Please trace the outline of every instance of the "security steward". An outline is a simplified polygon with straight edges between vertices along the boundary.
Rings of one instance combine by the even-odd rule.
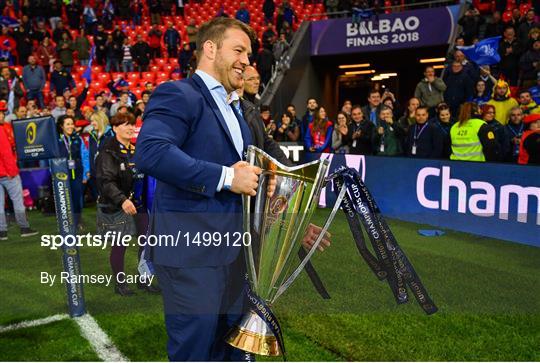
[[[473,161],[477,162],[496,161],[499,153],[499,146],[496,141],[494,132],[485,122],[479,118],[481,114],[476,103],[468,102],[462,105],[459,116],[459,122],[455,123],[450,129],[450,133],[452,153],[449,158],[452,160]]]

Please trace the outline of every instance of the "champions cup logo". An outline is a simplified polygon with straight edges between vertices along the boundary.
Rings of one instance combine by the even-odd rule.
[[[26,139],[27,143],[31,145],[32,144],[35,142],[37,134],[37,127],[35,123],[34,122],[30,122],[26,127]]]
[[[494,56],[496,52],[495,48],[487,44],[481,46],[476,49],[476,52],[479,56],[492,57]]]
[[[77,250],[74,248],[70,248],[66,249],[66,254],[73,256],[75,256],[77,254]]]
[[[60,172],[58,173],[56,173],[55,176],[58,180],[60,180],[64,181],[68,179],[68,175],[66,173]]]

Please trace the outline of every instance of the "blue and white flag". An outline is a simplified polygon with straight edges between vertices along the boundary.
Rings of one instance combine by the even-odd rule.
[[[92,71],[91,69],[94,56],[95,52],[95,47],[94,45],[91,49],[90,55],[89,62],[86,69],[83,73],[81,77],[87,80],[88,84],[92,83],[91,82]]]
[[[475,63],[480,66],[481,65],[491,65],[496,64],[500,62],[500,56],[498,52],[499,44],[501,36],[484,39],[471,46],[458,46],[457,48],[464,53],[468,60]]]
[[[0,16],[0,25],[3,27],[9,27],[14,28],[12,27],[17,27],[20,25],[19,21],[11,17],[5,16]]]

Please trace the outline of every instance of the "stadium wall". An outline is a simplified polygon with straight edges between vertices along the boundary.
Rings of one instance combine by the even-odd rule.
[[[330,172],[343,165],[355,168],[360,172],[384,215],[402,220],[446,228],[509,241],[540,247],[540,183],[538,167],[503,164],[459,162],[443,160],[431,160],[336,154],[305,154],[308,160],[316,157],[327,158],[331,160]],[[320,206],[332,206],[336,197],[332,185],[328,185],[321,195]]]

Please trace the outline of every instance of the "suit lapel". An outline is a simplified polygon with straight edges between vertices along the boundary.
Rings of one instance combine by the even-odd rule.
[[[250,128],[249,128],[247,123],[244,118],[237,110],[234,106],[232,108],[238,120],[241,131],[243,142],[243,150],[246,151],[247,147],[251,144],[253,143],[252,140]],[[240,100],[240,106],[242,109],[242,104]]]
[[[227,136],[230,142],[232,147],[236,150],[233,139],[231,135],[228,127],[225,120],[218,107],[213,97],[201,78],[195,73],[192,77],[193,81],[198,85],[201,90],[203,95],[206,99],[217,118],[223,130]]]

